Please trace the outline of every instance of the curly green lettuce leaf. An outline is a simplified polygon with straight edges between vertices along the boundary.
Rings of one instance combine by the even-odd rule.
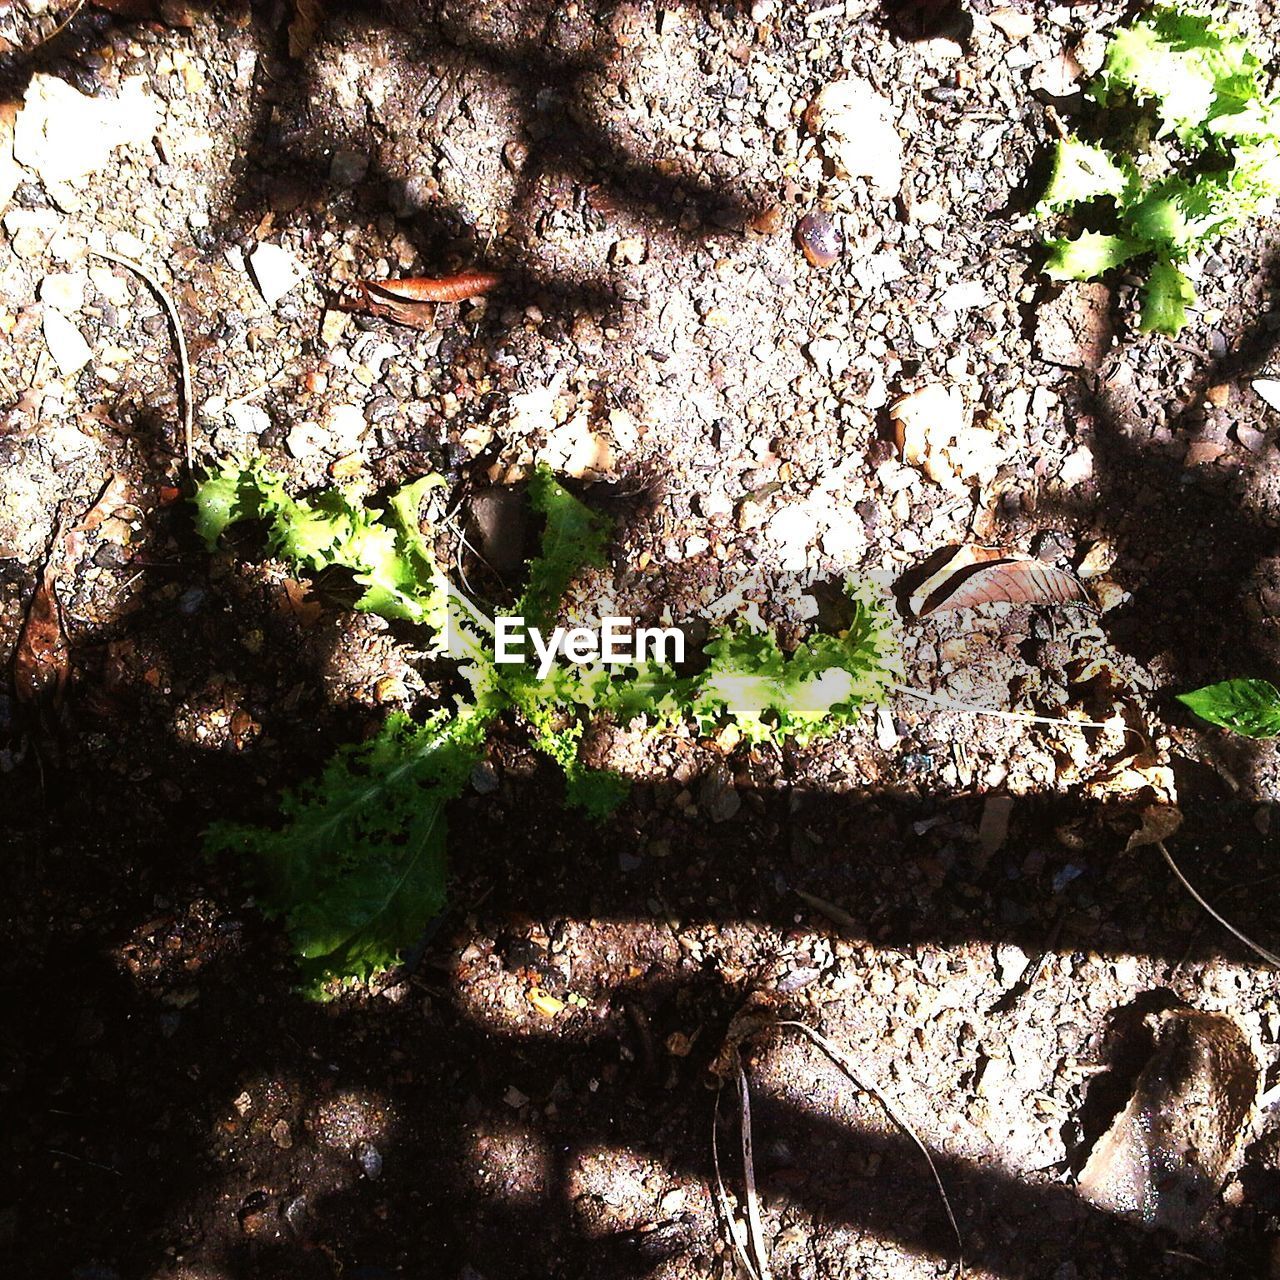
[[[731,719],[748,742],[771,741],[788,735],[803,743],[854,723],[864,706],[882,703],[895,683],[902,678],[898,646],[888,608],[865,587],[853,592],[854,612],[850,627],[842,636],[816,634],[788,655],[781,650],[774,633],[739,626],[726,629],[705,649],[711,663],[696,681],[690,710],[702,729],[709,732],[719,720]]]
[[[1225,171],[1200,175],[1194,179],[1172,176],[1152,185],[1124,209],[1121,220],[1125,231],[1169,257],[1184,259],[1191,251],[1208,245],[1237,226],[1257,208],[1256,195],[1244,186],[1233,184],[1232,175]]]
[[[588,691],[589,704],[593,710],[608,713],[619,724],[625,726],[642,719],[654,726],[672,724],[683,717],[691,695],[692,678],[679,676],[672,666],[651,660],[627,665],[619,670],[611,671],[601,666],[584,678]]]
[[[314,572],[333,567],[347,568],[364,591],[354,607],[388,618],[402,619],[431,626],[440,644],[447,628],[450,587],[418,522],[421,503],[427,492],[446,483],[437,475],[426,475],[389,496],[387,511],[365,506],[349,489],[330,489],[310,498],[294,499],[287,490],[283,478],[256,461],[247,464],[229,463],[203,480],[194,493],[197,530],[211,548],[231,524],[244,520],[265,520],[272,551],[297,567]]]
[[[546,519],[539,555],[530,563],[526,586],[517,611],[529,625],[545,629],[553,623],[561,601],[570,583],[587,567],[604,566],[609,524],[601,515],[587,507],[556,481],[552,472],[545,464],[539,464],[530,481],[530,497],[533,505]]]
[[[1103,67],[1090,92],[1105,107],[1125,95],[1139,102],[1152,102],[1164,132],[1174,134],[1186,145],[1200,145],[1210,120],[1236,113],[1263,93],[1263,67],[1233,24],[1221,22],[1207,15],[1160,6],[1139,18],[1132,26],[1118,30],[1111,39]]]
[[[491,709],[469,708],[454,716],[440,711],[419,725],[400,714],[391,715],[375,738],[339,749],[320,776],[282,799],[278,827],[218,824],[207,835],[208,848],[249,858],[262,910],[283,921],[307,984],[315,994],[331,978],[366,978],[393,965],[444,904],[446,874],[446,804],[462,792],[482,749]]]
[[[1055,238],[1047,241],[1048,254],[1044,268],[1044,273],[1054,280],[1091,280],[1149,250],[1146,244],[1128,237],[1091,232],[1084,232],[1073,239]]]
[[[1159,261],[1153,265],[1142,292],[1141,328],[1143,332],[1153,332],[1176,337],[1187,322],[1186,306],[1195,301],[1195,293],[1190,281],[1174,263]]]
[[[1078,204],[1106,196],[1119,200],[1124,197],[1132,177],[1119,162],[1102,148],[1073,137],[1058,141],[1054,154],[1049,181],[1034,213],[1041,217],[1072,208]]]
[[[1280,736],[1280,691],[1268,680],[1225,680],[1220,684],[1213,684],[1178,695],[1178,701],[1191,708],[1201,719],[1250,738],[1272,738]]]
[[[579,751],[588,724],[581,714],[590,709],[593,700],[591,691],[576,669],[557,665],[544,680],[537,680],[525,670],[506,682],[504,687],[531,732],[533,745],[554,761],[565,775],[565,803],[584,810],[593,818],[603,819],[616,810],[630,793],[630,781],[613,771],[592,769],[581,761]]]
[[[223,464],[218,470],[205,477],[198,485],[192,499],[195,507],[195,526],[207,549],[213,551],[226,530],[236,523],[259,518],[261,506],[260,496],[265,485],[272,482],[283,483],[256,463],[244,464],[232,461]]]

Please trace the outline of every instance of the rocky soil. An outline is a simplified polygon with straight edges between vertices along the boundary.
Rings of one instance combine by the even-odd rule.
[[[1198,263],[1199,307],[1177,342],[1137,333],[1135,277],[1059,290],[1036,274],[1034,200],[1045,156],[1123,5],[629,2],[88,4],[49,42],[59,6],[15,0],[0,18],[0,651],[8,665],[42,581],[55,582],[67,648],[65,682],[39,702],[0,692],[0,807],[7,829],[3,1143],[18,1174],[0,1237],[21,1274],[90,1280],[428,1276],[730,1277],[736,1266],[711,1167],[715,1063],[733,1016],[751,996],[823,1029],[934,1153],[974,1277],[1276,1275],[1280,1182],[1272,1112],[1251,1114],[1242,1156],[1193,1231],[1151,1230],[1086,1203],[1075,1179],[1147,1059],[1146,1016],[1184,1003],[1238,1020],[1273,1086],[1280,1066],[1280,1001],[1274,972],[1196,907],[1151,845],[1125,849],[1147,806],[1177,803],[1185,819],[1169,850],[1219,912],[1274,947],[1276,748],[1206,731],[1172,695],[1231,675],[1277,675],[1280,628],[1276,415],[1252,384],[1280,370],[1274,219]],[[904,622],[907,682],[935,697],[1129,726],[1093,731],[999,720],[910,698],[819,746],[756,751],[692,734],[608,734],[601,758],[638,778],[631,801],[601,828],[562,809],[554,775],[509,725],[456,810],[451,908],[386,982],[322,1006],[299,999],[281,933],[257,913],[238,867],[204,859],[199,834],[216,817],[263,818],[277,795],[396,707],[420,712],[444,695],[412,636],[308,591],[247,532],[210,556],[191,531],[183,408],[189,395],[194,461],[263,452],[302,490],[342,478],[376,490],[435,468],[447,476],[493,566],[485,591],[509,591],[513,505],[490,494],[545,460],[617,520],[609,587],[619,611],[702,626],[744,613],[796,635],[823,613],[826,585],[848,575],[898,582],[944,546],[977,542],[1027,553],[1088,580],[1097,611],[993,607]],[[776,1277],[934,1276],[960,1258],[927,1164],[878,1104],[802,1038],[775,1030],[744,1045],[765,1237]],[[353,311],[358,280],[498,271],[501,286],[414,329]],[[938,385],[927,466],[897,448],[890,404]],[[733,1090],[721,1097],[723,1171],[743,1211]],[[1264,3],[1238,4],[1237,19],[1275,57],[1280,20]],[[190,350],[184,385],[163,300],[122,258],[141,264],[173,300]]]

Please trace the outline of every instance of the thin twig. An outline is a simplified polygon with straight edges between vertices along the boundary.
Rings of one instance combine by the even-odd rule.
[[[741,1132],[747,1217],[751,1240],[756,1256],[760,1280],[772,1280],[763,1238],[755,1176],[749,1092],[749,1087],[745,1072],[739,1059],[738,1066],[738,1082],[741,1099]]]
[[[53,40],[64,31],[77,16],[84,6],[85,0],[78,0],[69,14],[48,34],[40,38],[37,43],[28,50],[28,54],[33,53]]]
[[[1280,957],[1255,942],[1229,922],[1211,906],[1191,884],[1182,872],[1161,840],[1156,840],[1154,843],[1181,884],[1195,900],[1208,914],[1257,955],[1275,967],[1280,968]]]
[[[853,1083],[876,1099],[899,1129],[906,1134],[922,1154],[931,1172],[959,1249],[957,1276],[964,1276],[963,1241],[956,1218],[935,1162],[929,1150],[913,1128],[878,1086],[861,1078],[843,1051],[824,1035],[805,1023],[794,1020],[783,1020],[773,1025],[780,1027],[790,1027],[801,1031],[824,1051],[845,1073]]]
[[[288,368],[282,368],[273,376],[244,394],[227,402],[226,408],[228,411],[236,407],[250,403],[263,395],[288,375]]]
[[[137,261],[105,249],[90,249],[91,253],[132,270],[144,280],[160,300],[166,311],[171,327],[179,360],[179,389],[182,402],[184,447],[188,472],[193,471],[193,390],[185,336],[176,306],[160,281]]]
[[[715,1174],[720,1205],[725,1218],[732,1244],[740,1264],[752,1280],[760,1280],[739,1235],[741,1228],[731,1208],[727,1190],[724,1183],[720,1165],[718,1146],[718,1133],[720,1090],[718,1088],[712,1127],[712,1143],[713,1169]]]
[[[1045,724],[1075,728],[1095,728],[1106,729],[1120,727],[1128,731],[1127,726],[1118,726],[1112,723],[1070,719],[1061,717],[1042,716],[1024,712],[985,707],[960,701],[907,686],[894,684],[891,688],[896,692],[905,694],[925,702],[948,709],[993,717],[1016,722]]]
[[[53,1148],[47,1148],[49,1154],[72,1160],[113,1174],[118,1177],[124,1176],[119,1169],[79,1155],[64,1150]]]

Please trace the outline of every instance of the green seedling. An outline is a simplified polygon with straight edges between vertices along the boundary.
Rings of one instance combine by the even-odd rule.
[[[1092,280],[1124,264],[1148,263],[1142,294],[1141,330],[1175,336],[1184,327],[1195,293],[1186,269],[1190,259],[1211,249],[1222,237],[1256,217],[1271,213],[1280,194],[1280,102],[1266,91],[1266,69],[1233,24],[1206,14],[1161,4],[1112,36],[1101,73],[1086,88],[1097,109],[1098,142],[1070,135],[1056,145],[1049,183],[1035,211],[1042,219],[1069,215],[1083,228],[1073,236],[1048,239],[1045,272],[1055,280]]]
[[[383,508],[368,507],[351,492],[334,488],[311,499],[292,498],[281,477],[255,462],[226,465],[202,481],[195,494],[197,528],[211,549],[237,521],[262,520],[273,552],[302,571],[346,568],[363,590],[355,608],[423,626],[430,656],[454,666],[458,689],[451,703],[417,720],[394,713],[371,740],[340,748],[320,776],[282,799],[278,822],[269,826],[220,823],[208,833],[208,847],[248,858],[263,910],[284,922],[310,992],[322,996],[340,979],[365,979],[393,965],[446,903],[448,805],[464,792],[496,718],[513,714],[525,723],[535,745],[565,773],[565,801],[603,819],[626,797],[628,781],[614,773],[591,769],[578,756],[583,734],[596,716],[658,728],[688,721],[707,734],[733,724],[742,740],[754,743],[828,736],[853,723],[867,705],[884,702],[902,672],[890,613],[868,586],[850,588],[853,620],[845,633],[816,635],[788,653],[772,633],[740,625],[721,629],[706,647],[704,670],[686,677],[659,662],[556,664],[541,677],[533,664],[495,662],[494,622],[452,582],[435,557],[436,530],[421,521],[423,499],[444,481],[429,475],[395,492]],[[528,566],[524,591],[513,611],[538,628],[552,625],[570,586],[585,570],[604,567],[608,529],[604,521],[539,467],[529,484],[533,507],[546,518],[540,553]]]

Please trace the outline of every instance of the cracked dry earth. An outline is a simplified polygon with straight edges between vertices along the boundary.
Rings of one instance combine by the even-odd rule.
[[[1197,727],[1172,694],[1235,674],[1275,675],[1280,578],[1276,421],[1250,384],[1279,366],[1275,225],[1266,222],[1200,264],[1199,309],[1178,343],[1137,334],[1133,282],[1052,291],[1035,275],[1033,201],[1067,50],[1088,69],[1121,5],[880,6],[870,3],[327,3],[290,36],[288,5],[166,3],[86,8],[31,56],[7,27],[0,163],[0,648],[9,656],[47,564],[62,605],[71,674],[56,706],[0,695],[0,807],[6,827],[2,1134],[11,1180],[0,1235],[15,1274],[95,1280],[260,1277],[730,1277],[737,1266],[713,1197],[709,1072],[736,1009],[759,992],[841,1044],[929,1146],[957,1216],[967,1275],[1008,1279],[1275,1275],[1280,1186],[1273,1116],[1252,1115],[1241,1158],[1189,1233],[1153,1231],[1088,1205],[1075,1178],[1142,1066],[1134,1015],[1180,1001],[1239,1020],[1274,1083],[1280,1052],[1275,976],[1190,902],[1151,847],[1125,848],[1146,804],[1177,798],[1185,823],[1169,844],[1205,896],[1248,933],[1274,946],[1276,751]],[[197,459],[263,451],[302,490],[341,476],[376,489],[437,468],[473,508],[544,460],[615,517],[612,602],[647,619],[718,621],[745,610],[795,636],[822,610],[822,585],[849,574],[897,579],[943,546],[976,540],[1087,574],[1101,612],[991,608],[906,623],[903,650],[910,684],[981,705],[1127,722],[1146,737],[996,721],[909,700],[822,745],[779,751],[615,729],[597,749],[638,781],[630,801],[602,828],[571,816],[516,725],[499,735],[454,816],[451,906],[401,972],[323,1006],[299,999],[281,935],[257,914],[236,867],[203,860],[198,834],[214,817],[266,818],[276,795],[396,706],[423,710],[448,692],[407,635],[302,588],[247,534],[210,557],[192,536],[176,370],[162,306],[134,274],[92,253],[104,247],[147,265],[172,292],[190,342]],[[932,1277],[959,1259],[928,1169],[911,1142],[807,1041],[776,1032],[747,1050],[764,1237],[776,1277]],[[822,87],[851,76],[870,85],[902,152],[867,178],[845,176],[805,115]],[[489,297],[440,307],[426,332],[347,312],[355,280],[476,268],[503,273]],[[952,389],[970,447],[954,470],[928,474],[900,459],[885,412],[897,396],[937,383]],[[793,237],[805,214],[828,217],[841,244],[833,266],[811,267]],[[1274,58],[1280,18],[1247,2],[1236,16]],[[0,17],[45,22],[54,6],[24,0]],[[511,537],[475,518],[493,564]],[[737,1147],[726,1101],[722,1152]]]

